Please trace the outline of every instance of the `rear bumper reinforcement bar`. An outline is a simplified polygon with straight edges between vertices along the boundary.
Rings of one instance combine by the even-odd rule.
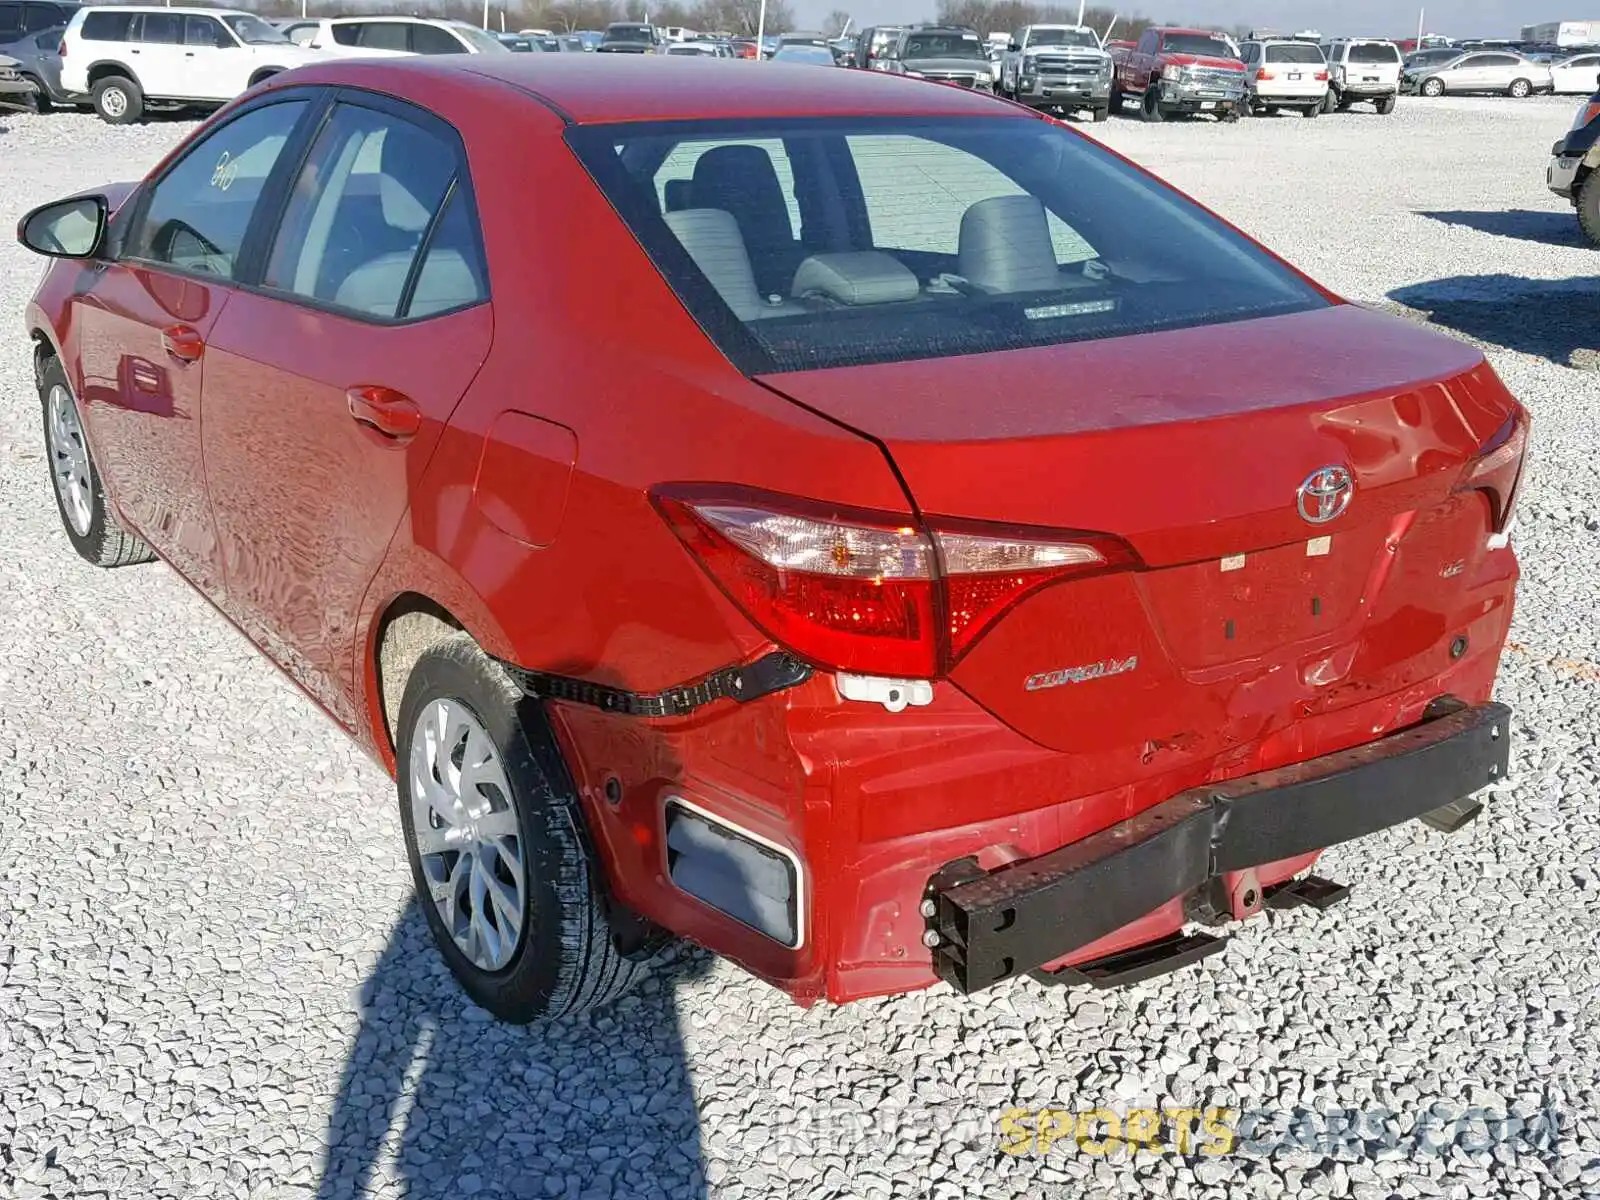
[[[1222,783],[1192,789],[1098,833],[1041,856],[983,872],[970,863],[952,864],[936,875],[928,891],[936,906],[929,924],[940,937],[932,956],[937,974],[966,994],[1027,972],[1092,943],[1224,873],[1273,862],[1357,839],[1447,807],[1504,777],[1509,763],[1509,707],[1489,703],[1457,710],[1360,747]]]

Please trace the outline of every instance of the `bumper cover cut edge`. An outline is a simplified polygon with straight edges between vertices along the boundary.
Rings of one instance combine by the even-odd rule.
[[[1224,873],[1281,860],[1373,834],[1445,807],[1504,777],[1508,767],[1510,709],[1496,702],[1461,709],[1359,747],[1239,779],[1193,789],[1100,832],[1046,854],[986,872],[945,869],[931,886],[939,944],[933,951],[934,971],[963,993],[970,993],[1029,971],[1090,944]]]

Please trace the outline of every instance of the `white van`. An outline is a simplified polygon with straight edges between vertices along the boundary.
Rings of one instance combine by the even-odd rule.
[[[111,124],[136,122],[147,108],[222,104],[276,73],[334,56],[291,43],[281,32],[257,16],[245,12],[195,7],[138,7],[120,6],[80,8],[61,34],[62,84],[67,91],[89,94],[100,117]]]
[[[1325,111],[1346,110],[1355,102],[1372,102],[1380,114],[1387,115],[1394,111],[1401,86],[1403,57],[1397,45],[1391,40],[1369,39],[1337,39],[1324,44],[1323,49],[1330,70],[1330,86]]]

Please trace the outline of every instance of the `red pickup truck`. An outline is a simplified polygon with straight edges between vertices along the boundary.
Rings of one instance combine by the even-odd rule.
[[[1125,98],[1137,101],[1146,120],[1161,121],[1175,114],[1210,113],[1225,121],[1236,121],[1242,114],[1247,93],[1246,69],[1230,44],[1216,32],[1177,28],[1149,28],[1132,49],[1111,49],[1115,69],[1110,103],[1113,113],[1122,109]]]

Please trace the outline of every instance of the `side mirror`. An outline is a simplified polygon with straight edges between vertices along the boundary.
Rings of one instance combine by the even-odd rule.
[[[51,257],[81,259],[93,257],[100,250],[108,222],[109,206],[105,196],[93,195],[57,201],[32,210],[19,221],[17,236],[19,243],[36,253]]]

